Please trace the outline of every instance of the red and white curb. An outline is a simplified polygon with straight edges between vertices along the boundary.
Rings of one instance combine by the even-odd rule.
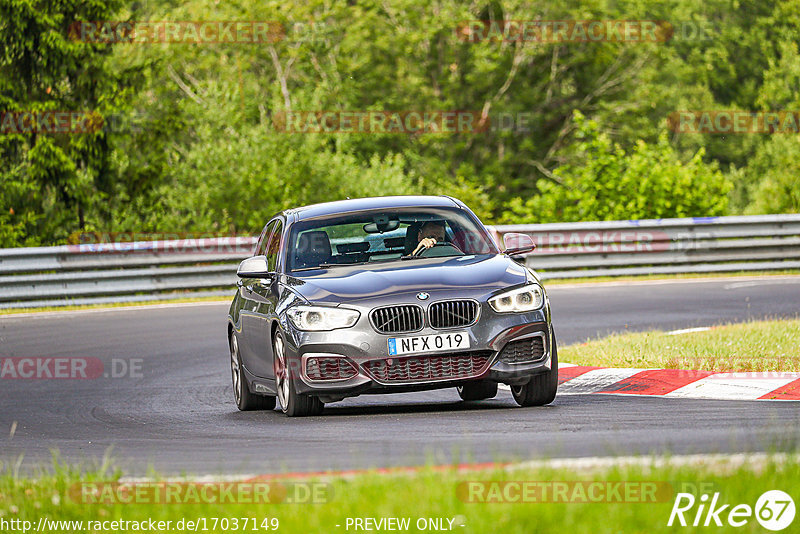
[[[609,394],[659,396],[669,398],[721,399],[732,400],[800,400],[800,372],[717,372],[690,370],[658,369],[609,368],[559,364],[559,395],[580,394]]]

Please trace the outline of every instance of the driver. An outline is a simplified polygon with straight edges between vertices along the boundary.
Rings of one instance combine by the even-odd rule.
[[[413,256],[423,249],[428,249],[434,246],[438,242],[443,242],[445,239],[445,224],[441,221],[428,221],[419,229],[418,236],[419,243],[412,253]]]

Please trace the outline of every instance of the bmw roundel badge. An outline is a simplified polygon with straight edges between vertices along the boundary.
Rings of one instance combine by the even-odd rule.
[[[416,295],[416,296],[419,300],[423,301],[428,299],[430,295],[426,292],[421,292]]]

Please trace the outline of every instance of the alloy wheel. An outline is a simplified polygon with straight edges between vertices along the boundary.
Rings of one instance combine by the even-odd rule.
[[[231,369],[232,381],[234,396],[237,405],[241,405],[242,389],[242,382],[241,369],[239,357],[238,341],[235,335],[231,339]]]
[[[274,354],[276,385],[278,399],[282,410],[285,412],[288,407],[289,397],[290,379],[286,362],[283,339],[279,334],[274,341]]]

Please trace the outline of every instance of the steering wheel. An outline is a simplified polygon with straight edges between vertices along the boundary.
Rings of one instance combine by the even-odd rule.
[[[463,256],[463,251],[457,246],[449,242],[438,242],[429,248],[422,248],[412,255],[415,257],[435,257],[462,254]],[[433,252],[436,248],[440,249],[435,253]],[[450,251],[457,253],[458,254],[451,254]]]

